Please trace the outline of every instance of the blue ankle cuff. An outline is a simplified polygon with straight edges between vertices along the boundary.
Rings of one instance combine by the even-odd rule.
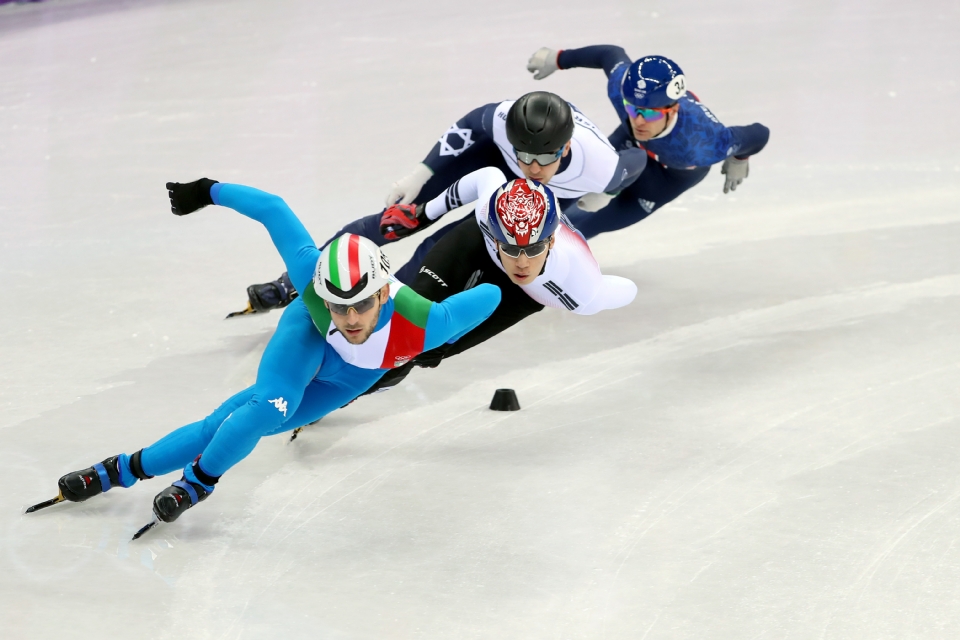
[[[120,484],[125,488],[129,488],[137,482],[138,478],[133,473],[130,466],[130,456],[124,453],[119,456],[117,465],[119,474]]]
[[[202,486],[208,493],[212,493],[214,490],[214,486],[206,484],[200,481],[195,474],[192,464],[186,466],[183,472],[184,478],[190,482]]]

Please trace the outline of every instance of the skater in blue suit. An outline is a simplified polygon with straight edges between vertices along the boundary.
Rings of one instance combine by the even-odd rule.
[[[391,276],[387,259],[375,244],[352,233],[339,236],[321,253],[311,236],[281,198],[249,187],[220,183],[205,178],[188,184],[167,183],[173,213],[181,216],[211,204],[227,207],[264,224],[284,261],[293,284],[303,295],[287,307],[262,357],[254,385],[233,396],[204,419],[180,428],[131,455],[119,454],[83,470],[64,475],[59,481],[60,494],[50,504],[65,500],[80,502],[117,486],[128,487],[139,481],[183,468],[183,477],[154,498],[155,521],[171,522],[212,493],[221,475],[252,452],[261,437],[288,431],[317,420],[363,393],[390,369],[404,365],[419,353],[454,341],[489,317],[500,301],[500,290],[486,283],[433,304]]]
[[[749,157],[761,151],[769,139],[769,129],[761,124],[726,127],[687,87],[687,80],[678,64],[663,56],[646,56],[632,62],[623,48],[609,44],[559,51],[544,47],[535,52],[526,67],[539,81],[556,71],[579,67],[602,69],[607,77],[607,94],[622,124],[608,139],[616,149],[642,148],[646,151],[650,159],[641,175],[623,190],[591,194],[564,211],[569,219],[587,238],[624,228],[643,219],[703,180],[713,164],[722,163],[721,172],[725,175],[724,194],[735,190],[749,174]]]

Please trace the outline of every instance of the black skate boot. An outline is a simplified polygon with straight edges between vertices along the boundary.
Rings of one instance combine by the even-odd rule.
[[[230,313],[227,318],[258,313],[265,313],[271,310],[285,307],[298,297],[298,293],[292,284],[286,271],[277,280],[267,283],[250,285],[247,289],[248,303],[244,310]]]
[[[126,487],[132,486],[136,481],[153,477],[145,474],[140,463],[142,450],[128,457],[125,453],[111,457],[86,469],[65,474],[58,481],[58,496],[50,500],[29,507],[25,513],[31,513],[63,501],[82,502],[117,486]]]
[[[65,499],[74,502],[81,502],[107,491],[115,485],[120,485],[120,479],[117,465],[119,456],[113,456],[86,469],[69,473],[61,477],[58,482],[58,488]]]
[[[61,493],[66,501],[81,502],[107,491],[114,487],[130,487],[137,481],[152,478],[143,471],[140,461],[142,450],[138,451],[128,458],[123,454],[111,457],[86,469],[66,474],[59,479],[58,484]],[[125,468],[124,463],[128,464],[134,477],[132,478],[126,473],[121,473],[121,469]]]
[[[183,477],[161,492],[154,498],[153,507],[154,514],[159,520],[169,523],[175,521],[181,514],[194,505],[206,499],[214,489],[214,486],[220,477],[211,477],[200,469],[197,461],[185,469]]]

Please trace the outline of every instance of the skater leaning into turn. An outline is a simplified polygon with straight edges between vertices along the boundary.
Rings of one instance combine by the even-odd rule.
[[[500,300],[500,291],[492,285],[479,286],[435,304],[390,276],[388,262],[374,243],[351,233],[336,238],[322,254],[293,212],[280,198],[248,187],[202,179],[189,184],[168,183],[173,213],[184,215],[211,204],[226,206],[265,225],[287,268],[294,287],[305,294],[287,307],[261,359],[255,384],[230,398],[205,419],[179,428],[153,444],[130,455],[118,454],[88,468],[59,478],[59,496],[28,511],[64,500],[80,502],[115,487],[131,487],[135,482],[182,469],[183,477],[157,495],[152,505],[156,519],[138,535],[158,521],[174,522],[185,510],[208,497],[223,474],[250,453],[262,437],[287,431],[311,422],[344,405],[369,388],[386,371],[464,334],[490,315]]]
[[[444,359],[476,346],[547,306],[581,315],[589,315],[630,304],[637,294],[636,284],[627,279],[602,273],[585,240],[565,219],[550,188],[530,180],[516,179],[506,183],[502,171],[493,166],[466,175],[423,206],[423,215],[435,220],[459,204],[477,202],[472,223],[460,224],[430,249],[410,286],[419,294],[431,300],[442,300],[483,282],[496,285],[502,293],[501,303],[491,316],[456,341],[423,353],[404,366],[390,371],[374,385],[370,392],[397,385],[414,366],[435,367]]]
[[[426,228],[434,221],[423,213],[423,204],[439,196],[455,181],[472,172],[485,167],[497,167],[508,177],[529,178],[550,186],[563,209],[582,199],[585,205],[598,193],[618,191],[625,188],[642,173],[647,163],[647,154],[638,148],[626,148],[618,153],[591,120],[555,94],[540,91],[527,94],[518,99],[478,107],[460,119],[445,132],[423,160],[410,174],[394,183],[386,198],[388,209],[347,224],[339,233],[356,233],[382,245]],[[274,282],[248,286],[248,312],[266,311],[283,306],[298,295],[285,274]],[[428,250],[454,226],[450,225],[439,230],[420,244],[414,256],[396,275],[403,281],[411,281]],[[469,220],[469,215],[455,225]]]
[[[625,189],[606,190],[605,196],[593,196],[590,201],[564,210],[573,223],[587,238],[626,227],[643,219],[704,179],[713,164],[722,163],[721,173],[725,175],[723,193],[735,190],[749,174],[749,158],[762,150],[768,141],[769,129],[761,124],[726,127],[686,87],[687,81],[678,64],[663,56],[645,56],[632,63],[622,47],[599,45],[559,51],[544,47],[535,52],[526,67],[539,81],[556,71],[579,67],[603,69],[608,78],[607,94],[622,123],[610,137],[611,143],[619,150],[638,148],[645,149],[651,159],[643,173]]]

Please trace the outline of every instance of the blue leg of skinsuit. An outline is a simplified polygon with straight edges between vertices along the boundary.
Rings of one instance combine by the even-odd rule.
[[[211,476],[219,476],[249,454],[262,436],[274,432],[296,412],[304,392],[326,359],[339,360],[313,323],[302,301],[294,301],[284,312],[277,329],[267,346],[259,366],[256,384],[233,396],[205,419],[178,429],[142,451],[141,464],[146,475],[159,475],[183,468],[199,454],[203,453],[201,469]],[[268,401],[282,399],[286,404],[279,407]]]
[[[666,168],[658,162],[650,160],[643,171],[632,184],[625,189],[604,208],[596,212],[582,211],[575,203],[568,207],[564,207],[564,212],[576,228],[588,239],[605,232],[615,231],[632,225],[642,220],[664,205],[672,201],[704,179],[709,171],[710,167],[698,167],[694,169],[676,169]],[[609,139],[618,148],[627,135],[622,125]],[[641,200],[654,206],[641,205]]]

